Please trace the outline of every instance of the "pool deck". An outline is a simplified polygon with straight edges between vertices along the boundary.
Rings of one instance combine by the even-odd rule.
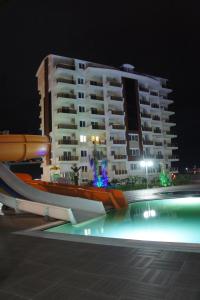
[[[4,300],[36,299],[47,300],[75,300],[79,299],[96,300],[142,300],[157,300],[161,299],[172,300],[187,300],[200,299],[200,253],[176,251],[153,247],[150,242],[148,247],[132,247],[92,244],[21,235],[13,234],[13,231],[21,230],[48,223],[42,218],[24,214],[20,215],[0,216],[0,299]],[[200,191],[200,186],[195,186],[195,190]],[[145,192],[140,191],[142,198]]]

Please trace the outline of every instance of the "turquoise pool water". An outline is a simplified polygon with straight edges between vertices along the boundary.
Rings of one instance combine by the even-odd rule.
[[[195,243],[200,243],[200,197],[187,197],[185,198],[176,198],[164,200],[156,200],[137,202],[129,205],[129,209],[122,211],[111,211],[106,216],[78,225],[65,224],[46,230],[49,232],[64,233],[76,235],[103,237],[138,240],[157,241],[172,242]]]

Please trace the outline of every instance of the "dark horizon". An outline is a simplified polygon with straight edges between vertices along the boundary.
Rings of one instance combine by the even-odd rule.
[[[39,126],[39,96],[37,92],[36,71],[44,57],[50,53],[59,55],[72,57],[118,67],[125,63],[133,64],[137,72],[163,77],[169,79],[169,83],[174,91],[171,97],[174,101],[175,120],[177,125],[180,166],[185,167],[200,166],[198,153],[200,144],[198,133],[199,118],[198,113],[199,106],[198,101],[198,74],[200,45],[199,40],[200,14],[198,5],[190,6],[183,3],[179,4],[169,1],[162,3],[155,1],[141,1],[137,4],[130,1],[124,1],[123,5],[112,0],[107,3],[103,1],[98,5],[93,5],[91,1],[79,1],[67,3],[61,0],[56,2],[52,1],[11,1],[1,1],[0,10],[1,35],[2,41],[0,51],[2,59],[0,71],[1,107],[0,130],[8,130],[12,133],[37,133]]]

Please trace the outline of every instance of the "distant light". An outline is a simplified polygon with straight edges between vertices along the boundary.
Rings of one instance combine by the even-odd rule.
[[[152,167],[153,165],[153,161],[151,160],[143,160],[141,161],[140,162],[140,166],[143,167],[147,167],[145,166],[149,167]]]
[[[156,217],[156,211],[154,210],[146,210],[148,211],[144,211],[143,216],[146,220],[148,218],[151,217]]]
[[[156,211],[155,210],[151,210],[150,213],[151,217],[155,217],[156,215]]]

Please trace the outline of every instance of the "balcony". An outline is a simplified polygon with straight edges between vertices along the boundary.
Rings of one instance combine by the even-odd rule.
[[[79,157],[77,156],[66,156],[62,155],[64,156],[59,156],[59,161],[78,161],[79,159]]]
[[[112,129],[124,130],[125,128],[125,126],[123,125],[112,124]]]
[[[166,131],[165,134],[168,135],[172,136],[176,136],[178,134],[174,131]]]
[[[160,121],[162,119],[158,116],[152,116],[152,120],[156,121]]]
[[[55,81],[58,83],[62,83],[71,84],[75,84],[77,83],[73,80],[61,78],[59,78]]]
[[[163,143],[161,142],[155,142],[154,145],[157,146],[163,146]]]
[[[74,109],[72,109],[67,107],[64,107],[57,109],[57,113],[62,113],[73,114],[77,114],[77,111]]]
[[[153,145],[153,141],[149,140],[143,140],[143,145]]]
[[[142,86],[139,86],[139,91],[144,92],[145,92],[149,93],[149,89]]]
[[[128,158],[129,161],[138,161],[142,159],[142,157],[138,155],[137,156],[131,155],[129,155]]]
[[[115,110],[111,110],[111,114],[116,115],[124,115],[124,112],[123,111]]]
[[[127,158],[127,156],[126,155],[118,154],[114,154],[114,159],[117,160],[122,160]]]
[[[151,107],[154,108],[159,109],[159,105],[157,104],[153,104],[155,103],[151,104]]]
[[[127,170],[114,170],[115,175],[123,175],[127,174]]]
[[[146,118],[151,118],[151,114],[146,113],[142,113],[141,111],[141,117]]]
[[[168,143],[165,145],[169,148],[178,148],[178,145],[175,143]]]
[[[56,65],[56,68],[59,68],[71,70],[75,70],[75,65],[73,64],[64,64],[60,63]]]
[[[158,159],[164,159],[164,156],[160,154],[158,155],[156,155],[155,158]]]
[[[90,81],[90,85],[94,86],[103,87],[103,83],[94,81]]]
[[[148,127],[142,126],[142,131],[152,132],[150,131],[152,131],[152,127]]]
[[[145,105],[150,105],[150,102],[149,101],[141,100],[140,99],[140,104]]]
[[[100,115],[104,115],[104,111],[102,110],[91,109],[91,114]]]
[[[161,132],[161,129],[157,128],[152,131],[157,134],[161,134],[162,130]]]
[[[74,140],[68,139],[70,140],[58,140],[58,145],[78,145],[78,140]]]
[[[158,92],[150,91],[150,95],[154,96],[158,96]]]
[[[105,125],[96,125],[92,124],[92,129],[99,130],[105,130]]]
[[[58,124],[58,127],[56,128],[61,129],[77,129],[77,125],[71,124]]]
[[[120,87],[121,89],[122,85],[120,82],[111,81],[109,81],[108,84],[113,87]]]
[[[126,144],[126,140],[112,140],[113,144],[118,145],[125,145]]]
[[[123,101],[123,98],[119,96],[110,96],[110,100],[121,101]]]
[[[61,98],[76,99],[76,95],[72,94],[64,93],[57,93],[57,98],[61,97],[59,98]]]
[[[98,100],[103,101],[104,100],[103,96],[99,96],[92,94],[90,96],[91,101],[92,100]]]
[[[168,158],[170,160],[179,160],[179,157],[176,155],[169,155]]]

